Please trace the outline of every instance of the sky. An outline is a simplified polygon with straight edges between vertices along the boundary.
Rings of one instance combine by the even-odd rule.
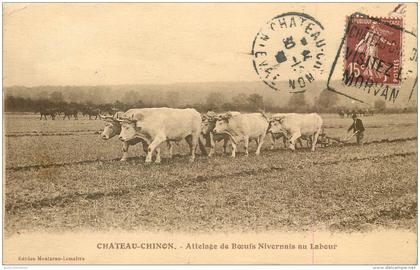
[[[324,65],[327,69],[336,53],[345,25],[345,16],[355,11],[362,11],[382,15],[391,10],[396,4],[371,4],[363,7],[359,4],[344,4],[338,8],[332,4],[190,4],[156,4],[152,3],[134,4],[3,4],[4,69],[3,80],[4,86],[20,85],[28,86],[49,85],[167,84],[181,82],[233,81],[256,81],[261,80],[253,69],[251,51],[254,38],[263,25],[272,18],[282,13],[292,11],[305,12],[318,19],[325,27],[325,36],[328,41],[326,48],[328,56]],[[285,73],[284,81],[289,77]]]

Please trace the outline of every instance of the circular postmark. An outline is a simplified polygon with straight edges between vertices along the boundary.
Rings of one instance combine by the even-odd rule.
[[[279,90],[284,89],[284,82],[287,82],[289,92],[303,92],[309,89],[318,76],[323,73],[323,63],[325,55],[325,48],[326,43],[323,35],[324,27],[315,19],[307,14],[295,12],[288,12],[275,17],[264,25],[256,36],[253,43],[252,50],[254,69],[260,77],[262,81],[274,90]]]

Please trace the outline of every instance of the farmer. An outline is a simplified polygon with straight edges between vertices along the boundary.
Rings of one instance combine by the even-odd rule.
[[[348,131],[349,133],[353,128],[354,133],[356,136],[357,142],[359,145],[363,145],[363,140],[365,128],[364,127],[362,120],[358,118],[356,114],[353,114],[352,117],[354,122],[353,123],[349,128]]]

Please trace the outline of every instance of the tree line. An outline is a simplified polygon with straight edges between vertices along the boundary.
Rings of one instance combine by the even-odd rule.
[[[86,108],[97,108],[104,112],[118,110],[125,111],[131,108],[164,107],[186,108],[192,107],[201,112],[213,111],[217,112],[226,111],[235,111],[254,112],[260,110],[271,112],[302,112],[336,113],[341,110],[352,111],[360,109],[359,107],[348,108],[338,105],[339,98],[335,93],[325,90],[320,93],[320,94],[313,102],[309,103],[304,93],[297,93],[291,95],[286,105],[280,106],[273,103],[268,100],[264,100],[264,96],[254,93],[250,94],[240,93],[229,99],[221,92],[211,92],[204,96],[201,101],[190,104],[179,105],[176,101],[180,98],[177,92],[171,94],[173,98],[167,98],[160,100],[148,101],[137,95],[130,100],[125,98],[125,102],[117,101],[111,103],[95,102],[91,101],[83,102],[66,101],[63,97],[61,92],[54,92],[43,98],[20,97],[11,95],[6,95],[4,102],[5,112],[38,112],[42,109],[49,108],[59,108],[57,109],[70,108],[75,109],[80,111]],[[396,109],[386,108],[386,103],[383,101],[377,101],[371,110],[378,112],[390,113],[407,112],[415,112],[417,108],[403,109]]]

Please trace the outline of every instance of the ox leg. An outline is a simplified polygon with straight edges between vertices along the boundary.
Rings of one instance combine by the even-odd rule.
[[[209,135],[210,143],[210,151],[208,155],[210,158],[214,153],[215,144],[214,140],[214,136],[212,132],[211,131]]]
[[[244,142],[245,152],[245,156],[248,156],[249,154],[248,150],[249,146],[249,138],[248,136],[244,136]]]
[[[188,145],[189,145],[190,153],[194,151],[195,152],[194,148],[193,150],[192,136],[190,135],[186,137],[185,138],[185,139]]]
[[[224,138],[223,141],[224,141],[223,146],[223,154],[226,155],[227,153],[227,148],[229,141],[229,139],[228,138]]]
[[[155,151],[156,155],[155,163],[159,164],[160,162],[161,164],[161,157],[160,153],[161,153],[160,147],[156,147]]]
[[[169,158],[172,159],[173,155],[173,144],[169,141],[167,141],[167,145],[169,152]]]
[[[234,158],[236,157],[237,144],[233,141],[231,143],[232,146],[232,150],[231,157]]]
[[[128,157],[128,153],[129,145],[127,142],[123,142],[123,148],[122,146],[123,155],[120,161],[126,161]]]
[[[314,140],[314,136],[310,136],[308,139],[307,144],[308,149],[312,144]]]
[[[296,138],[295,143],[292,145],[294,145],[294,149],[291,148],[292,143],[291,141],[291,137],[289,143],[289,148],[293,150],[297,149],[300,144],[300,147],[302,147],[300,138]]]
[[[157,136],[153,141],[148,147],[148,151],[145,162],[147,163],[151,163],[152,161],[152,155],[155,150],[160,144],[166,140],[167,139],[163,136]]]
[[[188,136],[185,138],[190,147],[190,153],[191,157],[190,157],[189,161],[192,162],[195,160],[195,151],[198,144],[199,134],[194,134],[189,136]]]
[[[291,150],[295,150],[295,146],[296,140],[300,138],[301,136],[300,132],[293,134],[290,139],[290,143],[289,147]]]
[[[148,144],[147,143],[143,141],[142,144],[143,149],[146,154],[148,153]]]
[[[297,137],[296,142],[300,147],[301,148],[303,148],[303,144],[302,140],[304,140],[302,138],[298,138]]]
[[[270,141],[270,146],[271,144],[270,149],[271,150],[275,149],[274,148],[275,142],[275,138],[273,133],[270,133],[269,135]]]
[[[261,150],[262,145],[263,145],[266,134],[261,134],[263,135],[260,135],[257,141],[257,146],[256,155],[259,155]]]
[[[283,135],[282,139],[283,137],[283,142],[284,148],[287,148],[288,146],[287,137],[288,136],[284,135]]]
[[[195,152],[197,151],[195,151],[198,145],[199,135],[200,134],[194,134],[196,135],[192,135],[192,147],[191,156],[189,161],[192,162],[195,160]]]
[[[314,138],[312,142],[312,147],[311,151],[315,151],[315,147],[317,143],[318,138],[321,131],[319,130],[314,134]]]
[[[200,133],[198,136],[198,145],[200,149],[202,155],[206,156],[208,155],[207,152],[205,145],[206,147],[206,145],[205,141],[202,135]]]

